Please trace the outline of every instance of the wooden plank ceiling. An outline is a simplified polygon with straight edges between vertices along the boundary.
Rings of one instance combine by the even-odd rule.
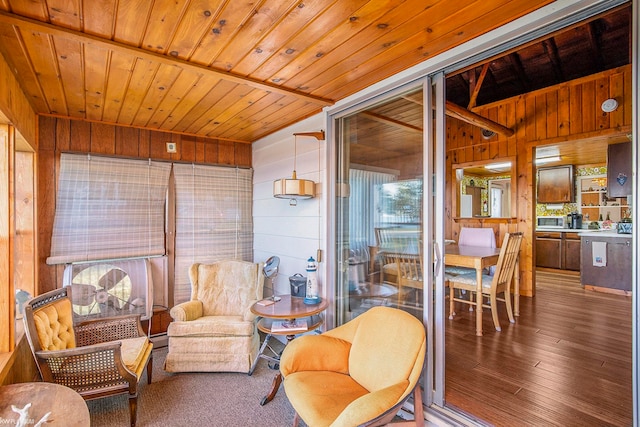
[[[626,65],[631,62],[631,44],[630,35],[631,7],[629,3],[547,36],[451,74],[446,79],[447,115],[473,123],[480,127],[503,134],[504,130],[480,123],[472,117],[476,107]],[[377,105],[364,112],[358,114],[350,128],[350,141],[358,141],[350,146],[350,157],[355,164],[383,167],[394,160],[404,168],[421,169],[421,165],[408,165],[406,159],[413,154],[421,152],[422,142],[422,94],[419,92],[405,95],[382,105]],[[623,133],[606,138],[599,137],[544,147],[545,152],[560,155],[562,160],[549,166],[562,164],[593,165],[606,163],[607,144],[629,141],[627,135]],[[478,175],[494,175],[497,173],[478,167],[473,172]]]
[[[394,74],[552,2],[548,0],[482,0],[462,2],[446,0],[313,0],[306,1],[260,0],[253,1],[215,0],[0,0],[0,51],[11,66],[37,113],[182,133],[249,143],[320,111],[324,107]]]

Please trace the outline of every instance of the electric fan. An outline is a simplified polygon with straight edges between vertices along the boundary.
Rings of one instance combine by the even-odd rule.
[[[152,310],[151,279],[147,259],[136,259],[134,260],[125,260],[75,264],[67,265],[64,275],[64,286],[71,286],[73,308],[76,315],[84,320],[130,314],[140,314],[142,319],[149,319]]]

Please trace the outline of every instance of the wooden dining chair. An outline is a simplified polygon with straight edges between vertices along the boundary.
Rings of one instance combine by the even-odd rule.
[[[416,305],[418,305],[419,295],[423,288],[423,273],[420,254],[396,254],[398,253],[392,255],[396,270],[398,290],[398,306],[404,302],[404,293],[403,288],[410,288],[416,290]]]
[[[468,300],[454,297],[455,289],[465,290],[475,294],[477,290],[477,277],[476,272],[468,273],[449,278],[449,297],[450,313],[449,320],[455,317],[454,303],[458,302],[476,306],[476,310],[482,310],[483,307],[491,309],[494,325],[497,331],[501,331],[497,309],[497,301],[505,302],[510,323],[515,323],[511,301],[511,284],[516,266],[523,237],[523,232],[506,233],[503,241],[494,275],[482,274],[482,294]],[[483,296],[489,296],[489,304],[483,304]],[[497,294],[503,294],[504,298],[498,298]]]

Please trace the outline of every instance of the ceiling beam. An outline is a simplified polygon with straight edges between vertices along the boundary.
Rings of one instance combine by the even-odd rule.
[[[562,62],[559,55],[557,46],[553,37],[550,38],[542,42],[542,46],[552,65],[553,70],[557,80],[556,83],[565,82],[564,73],[562,67]]]
[[[420,127],[416,126],[394,119],[375,113],[367,111],[362,111],[361,115],[375,121],[395,127],[404,130],[422,133],[423,129]]]
[[[589,44],[591,52],[591,56],[599,70],[603,70],[603,61],[601,53],[602,51],[600,38],[599,34],[600,34],[596,26],[599,21],[591,21],[586,27],[588,35]]]
[[[484,129],[490,130],[498,134],[508,137],[514,136],[514,130],[500,124],[466,109],[450,101],[446,101],[445,106],[445,115]],[[422,101],[404,96],[403,99],[422,105]]]
[[[467,108],[469,110],[475,107],[478,94],[486,75],[489,68],[490,63],[485,63],[482,67],[480,74],[476,80],[475,77],[475,70],[471,70],[472,75],[474,81],[469,104]],[[471,78],[470,81],[471,83]]]
[[[232,82],[249,86],[260,90],[292,96],[304,101],[322,106],[333,105],[335,101],[299,92],[285,87],[237,75],[180,59],[164,55],[110,40],[105,39],[78,31],[60,27],[47,23],[6,12],[0,10],[0,23],[16,26],[21,30],[39,32],[65,38],[89,45],[93,45],[97,47],[162,63],[166,65],[177,66],[196,73],[204,73]]]
[[[483,129],[486,129],[507,137],[511,137],[515,133],[513,129],[508,128],[502,125],[468,110],[449,101],[446,101],[446,108],[445,113],[446,115],[460,120],[479,127]]]
[[[518,53],[514,52],[508,55],[509,60],[514,71],[523,88],[524,93],[531,91],[531,86],[530,81],[527,76],[523,66],[522,62]]]

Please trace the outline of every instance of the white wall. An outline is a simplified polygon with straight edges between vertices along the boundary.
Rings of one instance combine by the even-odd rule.
[[[277,132],[257,141],[252,144],[253,182],[254,262],[263,262],[269,257],[274,255],[280,257],[280,268],[275,283],[276,293],[290,294],[289,277],[298,272],[306,276],[307,259],[311,256],[316,257],[317,250],[321,249],[326,257],[325,238],[325,223],[322,213],[325,209],[324,193],[326,141],[319,141],[312,137],[297,137],[296,173],[298,178],[316,181],[316,197],[308,200],[298,200],[297,206],[290,206],[288,200],[273,198],[273,181],[282,178],[291,178],[294,162],[294,133],[326,130],[324,114],[319,114]],[[325,270],[325,262],[319,263],[318,274],[322,294],[326,297],[324,284]]]

